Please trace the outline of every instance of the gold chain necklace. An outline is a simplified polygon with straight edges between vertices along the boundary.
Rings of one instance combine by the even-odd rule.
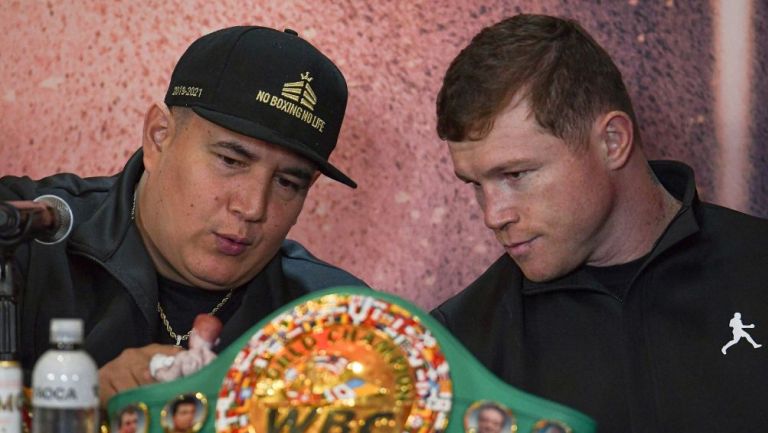
[[[157,306],[157,310],[164,325],[171,338],[175,340],[175,345],[180,346],[182,341],[186,341],[189,339],[191,332],[191,328],[186,334],[182,335],[177,334],[172,328],[162,307],[158,300]],[[223,307],[232,296],[234,289],[230,289],[226,296],[215,306],[209,314],[214,315]],[[135,220],[136,198],[137,192],[135,188],[133,196],[133,201],[130,216],[131,220]]]
[[[171,338],[175,340],[175,345],[180,346],[182,341],[185,341],[189,339],[191,332],[191,328],[186,334],[182,335],[175,333],[170,324],[165,313],[162,308],[159,301],[157,304],[157,310],[164,325],[166,329]],[[231,297],[233,293],[234,289],[230,289],[226,296],[217,304],[209,314],[214,315],[222,308]]]
[[[137,183],[135,190],[134,190],[132,206],[131,210],[130,215],[132,221],[135,220],[136,199],[137,195],[137,189],[138,185]]]

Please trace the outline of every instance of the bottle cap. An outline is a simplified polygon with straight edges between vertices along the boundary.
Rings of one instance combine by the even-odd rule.
[[[50,339],[52,343],[72,343],[76,344],[82,342],[83,334],[83,323],[81,319],[52,319],[50,327]]]

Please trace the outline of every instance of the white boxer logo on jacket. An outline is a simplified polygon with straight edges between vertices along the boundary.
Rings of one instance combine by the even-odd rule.
[[[734,345],[744,338],[756,349],[762,347],[762,345],[755,342],[749,334],[743,329],[755,328],[755,324],[744,325],[741,319],[741,313],[736,312],[731,320],[730,319],[729,325],[732,329],[733,335],[733,339],[727,343],[722,347],[721,352],[725,355],[728,348]]]

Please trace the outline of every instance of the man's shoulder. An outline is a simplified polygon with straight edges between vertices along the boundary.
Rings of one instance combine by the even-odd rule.
[[[482,318],[490,318],[490,312],[502,307],[504,299],[513,293],[509,292],[521,289],[522,273],[509,256],[504,254],[473,282],[464,289],[444,302],[430,313],[450,328],[457,326],[466,321],[476,321]]]
[[[299,285],[306,291],[311,291],[340,286],[368,286],[365,282],[345,270],[321,260],[316,257],[297,241],[286,239],[281,246],[280,253],[283,272],[287,279]]]
[[[50,194],[56,195],[66,200],[90,200],[97,199],[109,190],[115,184],[115,176],[88,177],[84,178],[71,173],[59,173],[36,180],[30,178],[26,176],[7,176],[0,178],[0,199],[9,200],[31,200],[41,195]]]
[[[746,214],[735,210],[710,203],[701,203],[697,210],[697,217],[702,233],[705,237],[714,241],[725,242],[739,248],[754,248],[764,250],[768,240],[768,219]]]

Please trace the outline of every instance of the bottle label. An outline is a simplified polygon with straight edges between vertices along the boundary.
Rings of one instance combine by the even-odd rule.
[[[33,387],[32,404],[34,408],[42,408],[61,409],[98,407],[98,375],[96,366],[92,359],[83,351],[49,350],[38,361],[35,366],[32,383]]]
[[[98,406],[98,387],[92,383],[81,383],[62,384],[37,386],[33,388],[33,406],[43,408],[84,408]]]
[[[0,363],[0,433],[21,433],[21,427],[23,399],[22,392],[22,373],[18,363]]]

